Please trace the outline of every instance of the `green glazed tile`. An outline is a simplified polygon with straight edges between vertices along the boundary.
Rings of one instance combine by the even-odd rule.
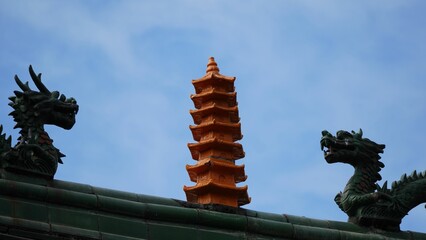
[[[15,208],[14,209],[14,217],[18,218],[23,219],[31,220],[41,222],[45,222],[45,223],[49,222],[48,210],[45,204],[32,203],[23,201],[16,201],[18,200],[14,201]]]
[[[149,223],[148,226],[148,239],[156,240],[159,239],[176,239],[193,240],[197,240],[197,228],[196,226],[190,227],[185,227],[168,224],[164,223],[165,224]]]
[[[49,215],[50,223],[53,224],[66,226],[85,229],[90,230],[98,230],[98,219],[96,214],[90,211],[71,209],[59,208],[53,207],[49,207],[48,212],[49,210]]]
[[[104,215],[98,215],[99,229],[100,232],[109,233],[117,235],[122,235],[128,237],[143,238],[147,238],[147,225],[144,221],[144,219],[130,218],[115,217]]]

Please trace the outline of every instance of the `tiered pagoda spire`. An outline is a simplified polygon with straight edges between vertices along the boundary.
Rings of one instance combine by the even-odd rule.
[[[250,202],[247,191],[248,186],[236,187],[237,183],[245,181],[247,177],[244,170],[244,165],[236,165],[234,161],[244,157],[244,153],[242,145],[235,142],[242,139],[241,126],[238,111],[235,88],[234,85],[235,77],[228,77],[220,74],[218,66],[213,57],[211,56],[207,65],[206,75],[201,78],[191,81],[195,88],[196,94],[191,95],[191,99],[193,100],[196,110],[189,110],[196,125],[190,126],[194,140],[198,143],[189,143],[188,146],[193,159],[198,162],[194,165],[187,165],[186,168],[189,174],[191,181],[197,184],[190,187],[184,186],[184,190],[189,202],[204,204],[219,204],[236,207],[246,204]]]

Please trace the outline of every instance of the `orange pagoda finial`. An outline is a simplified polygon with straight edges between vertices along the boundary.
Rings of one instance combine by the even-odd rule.
[[[215,62],[214,57],[210,57],[209,60],[208,65],[207,63],[207,68],[206,73],[208,73],[212,72],[219,73],[219,68],[217,67],[217,63]]]
[[[246,204],[250,202],[247,191],[248,186],[236,187],[237,183],[245,181],[247,177],[244,170],[244,165],[236,165],[234,161],[244,157],[244,152],[241,144],[236,142],[242,138],[240,121],[234,86],[235,77],[229,77],[219,74],[219,69],[213,57],[210,57],[207,67],[206,75],[204,77],[191,81],[195,88],[196,94],[191,95],[191,99],[193,100],[196,110],[189,110],[196,125],[190,127],[194,139],[198,143],[189,143],[188,146],[193,159],[198,162],[194,165],[187,165],[186,167],[191,181],[197,184],[190,187],[184,186],[184,190],[189,202],[204,204],[218,204],[236,207]]]

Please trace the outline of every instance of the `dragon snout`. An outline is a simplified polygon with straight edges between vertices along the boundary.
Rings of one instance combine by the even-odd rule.
[[[323,137],[327,136],[331,136],[331,135],[327,130],[323,130],[322,133],[322,134]]]
[[[321,150],[325,149],[323,148],[325,147],[329,147],[331,143],[330,137],[331,138],[333,137],[332,134],[327,131],[328,130],[323,130],[322,133],[322,137],[320,141]]]

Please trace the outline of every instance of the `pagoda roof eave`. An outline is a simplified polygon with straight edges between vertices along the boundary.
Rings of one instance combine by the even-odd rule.
[[[199,125],[192,125],[191,124],[190,129],[192,133],[194,141],[200,141],[202,136],[202,132],[216,131],[219,132],[227,132],[228,134],[232,134],[232,140],[235,141],[242,140],[243,136],[241,133],[241,124],[239,123],[235,123],[231,124],[227,123],[211,122],[210,123]]]
[[[239,122],[240,118],[239,117],[238,107],[237,106],[229,107],[218,106],[217,104],[213,104],[213,105],[203,108],[194,110],[190,110],[190,113],[193,118],[195,124],[200,124],[201,122],[201,118],[209,115],[215,113],[222,114],[222,115],[226,114],[230,116],[230,120],[234,123]]]
[[[225,160],[219,160],[209,159],[209,160],[203,163],[194,165],[186,165],[186,169],[189,173],[190,179],[193,182],[197,182],[196,177],[197,175],[206,171],[210,169],[215,169],[223,171],[232,172],[234,175],[235,181],[236,183],[243,182],[247,179],[247,175],[245,175],[245,169],[244,171],[245,166],[244,164],[240,165],[237,165],[229,163]]]
[[[191,153],[191,155],[193,159],[198,161],[199,159],[199,153],[211,149],[224,149],[230,151],[232,151],[234,157],[230,160],[236,160],[244,157],[245,155],[241,144],[232,142],[229,142],[217,139],[218,138],[214,138],[203,142],[195,143],[188,143],[188,147]]]
[[[201,109],[190,110],[190,114],[194,114],[195,113],[209,111],[216,110],[220,110],[226,112],[238,112],[238,106],[224,107],[226,106],[218,106],[217,104],[213,104],[211,105]]]
[[[236,98],[237,92],[226,92],[215,89],[211,89],[201,93],[191,94],[190,97],[191,99],[203,97],[213,95],[228,97],[231,97]]]
[[[204,92],[200,92],[196,94],[191,94],[190,98],[193,101],[196,108],[199,109],[201,108],[203,102],[205,102],[214,98],[217,99],[223,99],[227,102],[229,107],[236,106],[237,104],[236,98],[237,94],[236,92],[227,92],[218,90],[214,88],[211,89]]]
[[[236,77],[231,77],[223,75],[217,72],[210,72],[208,73],[202,77],[201,78],[192,80],[192,83],[195,84],[199,82],[201,82],[212,79],[219,79],[232,82],[233,83],[236,79]]]
[[[220,192],[222,193],[224,192],[228,194],[233,194],[237,195],[237,201],[239,205],[242,205],[250,203],[251,199],[252,198],[248,197],[247,191],[248,187],[247,185],[241,187],[231,186],[214,182],[215,181],[209,181],[203,184],[197,184],[196,186],[192,186],[190,187],[184,186],[184,190],[187,196],[188,197],[193,198],[197,198],[198,195],[204,194],[208,193],[208,194]],[[191,199],[195,201],[197,200],[195,199]]]
[[[240,187],[227,185],[225,184],[221,184],[211,180],[207,181],[209,182],[204,183],[200,183],[194,186],[184,186],[185,193],[186,192],[196,191],[201,194],[203,193],[210,192],[209,190],[211,189],[223,191],[238,192],[242,192],[247,191],[248,187],[247,185]]]

